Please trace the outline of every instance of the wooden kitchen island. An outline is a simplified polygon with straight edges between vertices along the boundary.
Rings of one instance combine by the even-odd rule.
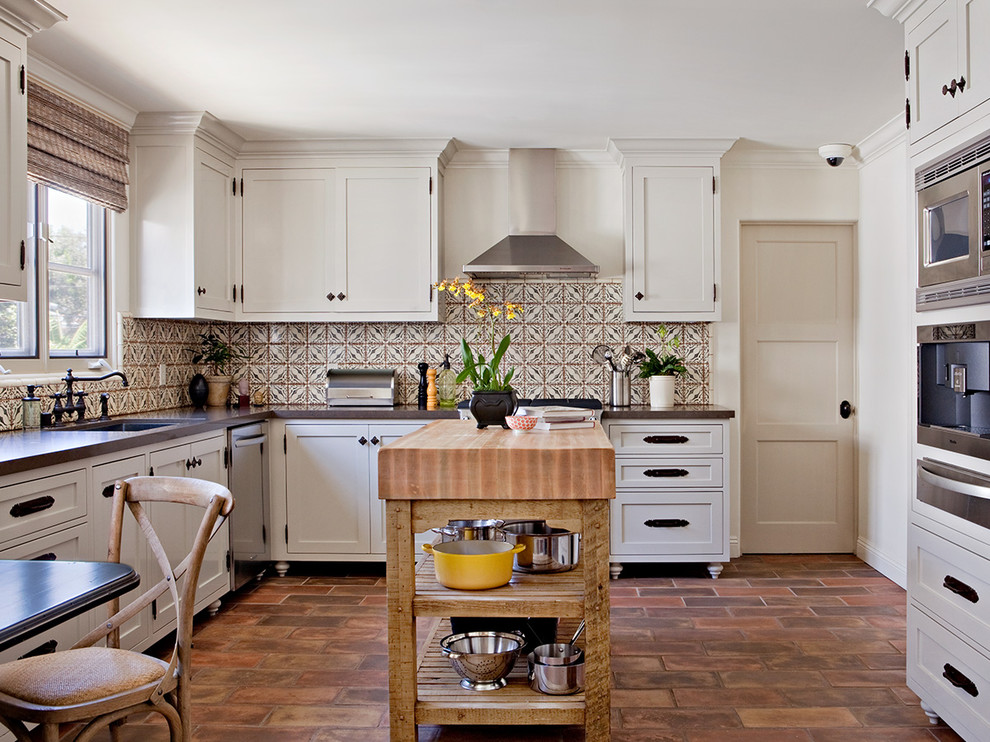
[[[386,502],[390,725],[392,742],[417,740],[417,724],[584,725],[588,742],[607,742],[609,736],[610,692],[609,631],[609,500],[615,496],[615,451],[598,423],[594,428],[543,433],[492,429],[478,430],[472,421],[438,420],[382,448],[379,453],[379,496]],[[555,697],[532,691],[516,671],[505,689],[478,693],[459,687],[459,676],[435,660],[439,651],[432,636],[421,657],[417,657],[417,618],[452,616],[551,617],[586,620],[585,644],[586,674],[584,693]],[[446,524],[448,520],[477,518],[541,519],[582,533],[580,561],[576,570],[554,574],[515,574],[509,584],[489,591],[458,591],[437,584],[430,563],[416,570],[415,534]]]

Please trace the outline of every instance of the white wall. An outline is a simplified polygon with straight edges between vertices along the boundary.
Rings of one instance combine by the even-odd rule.
[[[860,170],[859,284],[857,321],[859,400],[857,413],[859,440],[859,516],[857,554],[888,577],[905,587],[907,554],[906,536],[911,494],[911,442],[913,438],[914,412],[910,402],[914,398],[916,359],[913,314],[916,252],[908,226],[909,200],[913,194],[902,122],[898,121],[894,139],[879,131],[879,149]]]

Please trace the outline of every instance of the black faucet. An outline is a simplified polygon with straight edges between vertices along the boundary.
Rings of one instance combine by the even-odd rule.
[[[73,387],[74,383],[81,382],[101,381],[116,376],[121,378],[123,387],[129,386],[129,382],[126,376],[122,371],[116,370],[98,377],[79,377],[73,376],[71,367],[63,378],[66,385],[66,404],[62,407],[65,414],[77,413],[77,422],[85,419],[85,398],[88,392],[74,392]],[[75,393],[76,400],[72,401]]]

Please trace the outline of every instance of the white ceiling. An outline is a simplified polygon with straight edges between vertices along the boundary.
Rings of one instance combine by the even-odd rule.
[[[747,139],[760,146],[812,149],[826,142],[857,143],[897,115],[904,105],[901,25],[866,6],[866,0],[410,0],[99,0],[51,0],[69,19],[30,40],[31,51],[138,111],[208,110],[247,139],[387,137],[456,137],[464,146],[494,148],[534,146],[602,150],[610,137],[718,137]]]

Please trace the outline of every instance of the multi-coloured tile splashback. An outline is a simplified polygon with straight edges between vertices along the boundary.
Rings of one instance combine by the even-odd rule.
[[[329,367],[362,367],[397,368],[399,402],[415,404],[419,380],[417,366],[421,361],[438,368],[449,353],[454,370],[461,370],[459,343],[462,335],[475,345],[480,325],[462,297],[447,297],[444,321],[436,323],[212,323],[213,330],[238,345],[250,360],[244,366],[252,392],[260,390],[271,404],[325,405],[325,374]],[[518,282],[485,284],[489,300],[522,305],[522,315],[513,320],[501,320],[496,330],[499,336],[509,331],[512,339],[504,364],[517,368],[512,384],[523,397],[593,397],[608,401],[611,372],[590,358],[591,350],[599,343],[620,351],[628,343],[633,349],[658,348],[655,324],[622,321],[621,282],[574,281],[566,282]],[[98,415],[98,391],[109,391],[111,415],[180,407],[189,404],[187,385],[196,370],[191,363],[191,349],[209,323],[125,318],[123,325],[123,368],[132,384],[122,389],[117,380],[87,386],[89,416]],[[687,373],[677,381],[676,400],[683,403],[710,403],[712,395],[709,323],[673,323],[668,326],[681,340],[680,354],[686,359]],[[20,428],[20,388],[0,389],[0,428]],[[648,402],[646,380],[632,379],[632,403]],[[161,366],[165,365],[165,385],[160,384]],[[57,389],[40,387],[39,396]],[[469,396],[469,387],[463,386],[463,398]],[[45,399],[44,410],[52,405]]]

